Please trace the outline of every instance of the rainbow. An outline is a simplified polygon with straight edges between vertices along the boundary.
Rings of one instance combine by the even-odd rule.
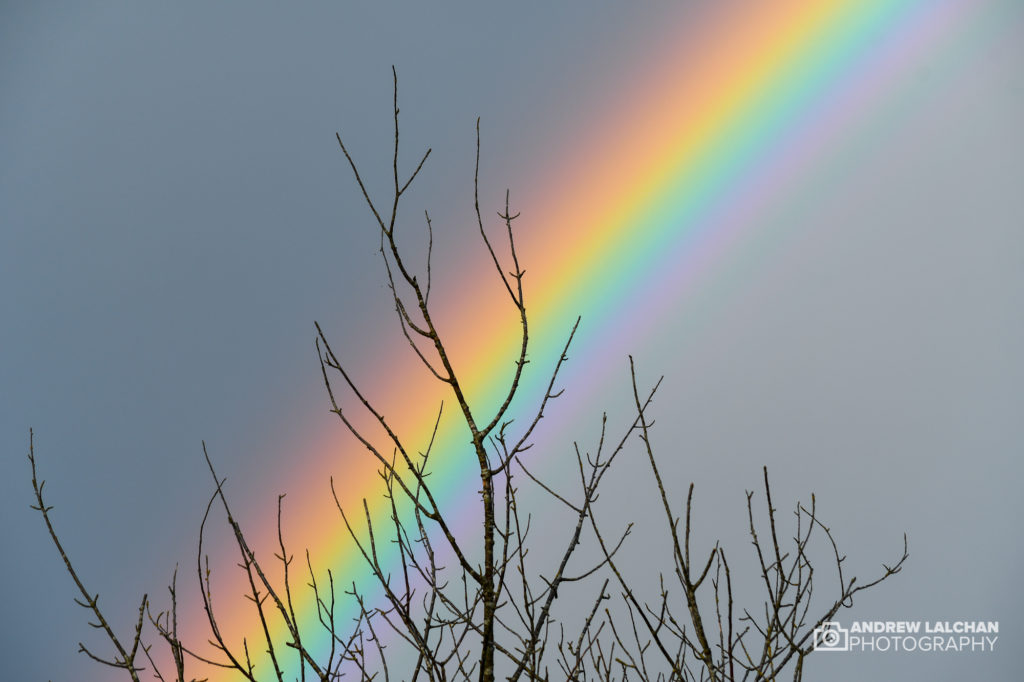
[[[540,166],[546,171],[517,204],[525,212],[517,227],[534,343],[522,395],[538,399],[573,320],[580,314],[584,323],[562,383],[580,392],[602,379],[589,370],[607,358],[622,362],[631,343],[652,331],[658,306],[671,306],[687,295],[725,253],[747,241],[768,239],[758,233],[758,215],[778,193],[803,181],[812,163],[839,143],[852,127],[895,93],[910,70],[941,47],[943,38],[978,4],[967,0],[777,0],[770,3],[721,2],[708,10],[676,9],[677,33],[669,43],[635,56],[645,75],[621,87],[614,105],[599,113]],[[451,304],[439,312],[441,330],[450,330],[456,364],[474,403],[485,410],[495,407],[512,368],[515,317],[508,303],[491,306],[483,293]],[[316,566],[333,568],[342,589],[365,574],[361,559],[346,540],[342,527],[326,490],[323,496],[286,506],[287,519],[318,519],[316,527],[288,520],[289,550],[301,558],[301,549],[310,546]],[[318,454],[296,472],[280,472],[281,489],[323,488],[324,472],[334,472],[339,498],[354,511],[366,496],[374,513],[384,518],[375,464],[360,451],[339,470],[336,432],[311,447]],[[435,492],[461,517],[472,518],[476,503],[473,467],[460,466],[469,435],[445,421],[435,448]],[[377,368],[376,396],[401,395],[400,405],[424,407],[394,415],[411,448],[426,446],[440,395],[431,383],[402,382],[390,366]],[[264,647],[248,601],[223,596],[217,604],[222,627],[236,643],[245,635],[254,651]],[[253,543],[264,558],[277,549],[276,529],[268,528]],[[306,643],[317,647],[315,617],[307,601]],[[190,618],[193,640],[206,638],[205,622]],[[472,268],[463,275],[467,281],[494,278],[493,273]],[[210,680],[234,679],[211,669]]]

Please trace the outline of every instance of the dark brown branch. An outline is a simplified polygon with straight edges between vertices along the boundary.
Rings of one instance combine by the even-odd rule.
[[[142,614],[147,603],[147,597],[143,596],[138,623],[130,653],[123,645],[110,626],[98,604],[99,595],[89,593],[79,576],[59,539],[51,521],[49,513],[53,508],[44,502],[43,493],[45,481],[38,481],[34,448],[34,432],[30,428],[30,447],[28,455],[31,468],[31,481],[36,503],[29,506],[41,514],[51,540],[59,553],[67,571],[82,596],[82,600],[75,599],[76,603],[90,611],[96,619],[94,626],[104,632],[116,651],[116,655],[111,661],[92,654],[83,644],[79,644],[80,650],[94,660],[109,666],[125,670],[134,682],[139,682],[139,672],[144,669],[134,664],[141,636],[142,622]]]

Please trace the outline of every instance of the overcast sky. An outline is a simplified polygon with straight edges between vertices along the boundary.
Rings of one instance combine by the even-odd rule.
[[[29,510],[28,430],[35,428],[37,454],[61,536],[85,577],[124,626],[143,591],[161,595],[176,562],[190,567],[201,507],[210,491],[199,444],[205,438],[248,514],[273,504],[276,483],[259,474],[284,462],[301,468],[304,447],[332,430],[312,346],[314,318],[336,328],[352,357],[374,364],[380,336],[395,333],[370,232],[361,231],[366,215],[333,137],[340,130],[357,156],[387,173],[391,66],[398,67],[407,147],[435,149],[415,198],[428,198],[440,224],[468,223],[474,119],[482,117],[489,177],[529,198],[556,150],[606,104],[618,106],[623,74],[670,41],[684,12],[661,3],[557,4],[490,10],[469,3],[373,8],[343,2],[288,5],[93,3],[4,3],[0,19],[0,525],[4,547],[0,586],[9,614],[0,625],[0,666],[5,680],[108,680],[76,650],[92,633],[39,517]],[[978,2],[922,56],[918,69],[855,119],[800,183],[774,199],[753,237],[715,261],[688,296],[653,314],[625,347],[608,341],[607,366],[578,368],[605,391],[626,386],[625,352],[635,354],[648,381],[665,374],[656,434],[680,491],[693,479],[707,534],[734,538],[734,556],[743,553],[743,490],[757,486],[762,464],[771,467],[783,508],[814,493],[859,575],[897,557],[906,530],[912,555],[903,574],[857,602],[852,619],[998,620],[1002,629],[995,653],[815,656],[807,673],[821,679],[1013,679],[1023,672],[1021,455],[1024,444],[1024,131],[1024,8],[1014,0]],[[602,409],[622,408],[625,398],[579,394],[563,411],[586,434]],[[658,536],[639,507],[639,547]],[[641,474],[623,474],[615,483],[625,492],[643,485]],[[602,335],[580,340],[600,348]]]

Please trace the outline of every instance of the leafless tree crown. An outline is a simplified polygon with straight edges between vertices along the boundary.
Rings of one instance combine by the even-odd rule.
[[[721,544],[691,552],[693,483],[680,509],[652,447],[650,408],[661,381],[642,391],[629,357],[633,414],[617,434],[603,415],[593,451],[574,449],[578,486],[560,490],[527,456],[536,429],[550,403],[562,394],[557,384],[580,320],[570,326],[559,356],[536,359],[548,367],[544,390],[526,416],[512,402],[521,403],[531,342],[527,302],[508,192],[499,213],[501,240],[494,239],[485,225],[479,202],[480,133],[478,119],[473,194],[478,232],[521,331],[513,371],[496,405],[471,401],[450,356],[451,342],[436,326],[432,288],[433,224],[425,211],[426,253],[406,251],[398,238],[398,210],[404,196],[430,156],[429,148],[408,173],[400,165],[398,89],[395,75],[391,193],[384,198],[372,196],[341,135],[336,138],[379,234],[381,259],[401,333],[421,366],[443,389],[470,441],[464,452],[437,452],[437,437],[446,403],[436,406],[433,434],[424,448],[399,431],[362,389],[317,322],[315,345],[331,411],[376,464],[388,515],[375,517],[365,497],[355,513],[342,502],[332,479],[330,488],[338,512],[372,579],[362,586],[315,566],[307,549],[301,569],[287,549],[281,525],[283,495],[278,498],[277,545],[270,560],[257,554],[232,511],[223,483],[202,445],[214,488],[199,530],[196,573],[209,632],[187,644],[178,627],[177,569],[171,583],[167,608],[154,614],[149,596],[142,596],[134,629],[126,636],[116,634],[59,542],[37,473],[33,438],[29,450],[35,504],[95,626],[103,633],[112,651],[102,655],[80,644],[88,658],[120,670],[131,679],[195,680],[185,672],[193,664],[239,680],[480,680],[774,680],[784,675],[801,680],[806,656],[813,651],[815,630],[851,604],[854,596],[899,572],[908,556],[905,535],[902,556],[867,583],[848,577],[832,532],[817,516],[816,503],[794,505],[790,525],[783,531],[765,468],[762,491],[745,493],[752,554],[731,563]],[[634,581],[624,553],[633,525],[610,531],[594,514],[601,483],[625,450],[638,447],[652,475],[650,490],[665,516],[661,543],[671,555],[653,591]],[[203,542],[215,508],[225,514],[255,616],[253,640],[225,632],[212,597],[210,561]],[[438,457],[453,458],[479,482],[475,531],[469,537],[455,529],[439,495],[433,465]],[[521,486],[529,486],[562,508],[568,523],[537,538]],[[733,569],[740,566],[760,584],[761,599],[748,607],[734,601]],[[819,538],[832,556],[827,586],[819,589],[810,547]],[[302,589],[312,593],[315,613],[301,613],[294,597]],[[585,535],[596,541],[597,552],[588,557],[579,551]],[[385,545],[397,550],[397,561],[381,558]],[[543,542],[547,552],[530,552]]]

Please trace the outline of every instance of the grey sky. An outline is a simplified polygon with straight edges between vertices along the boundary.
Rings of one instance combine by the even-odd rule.
[[[342,328],[352,357],[369,357],[380,336],[394,331],[363,209],[332,136],[341,130],[357,157],[386,177],[391,64],[399,70],[406,149],[435,148],[416,198],[436,197],[440,222],[466,222],[474,119],[483,117],[486,167],[497,186],[528,189],[556,136],[578,125],[608,97],[605,76],[672,31],[658,3],[643,8],[531,5],[492,12],[470,3],[380,9],[328,3],[284,7],[111,2],[71,5],[5,4],[0,13],[0,422],[3,561],[0,583],[10,615],[0,626],[0,666],[5,680],[106,680],[76,649],[91,633],[41,522],[29,509],[28,428],[37,432],[37,453],[62,537],[83,573],[125,626],[141,593],[161,594],[176,561],[189,581],[196,529],[209,488],[198,443],[205,438],[249,514],[268,508],[277,492],[258,472],[298,453],[306,433],[323,431],[328,416],[312,345],[314,318]],[[656,435],[682,491],[694,479],[702,522],[743,553],[742,490],[756,486],[762,463],[770,466],[784,507],[814,491],[857,573],[866,575],[896,556],[903,529],[910,535],[911,559],[902,575],[857,603],[856,619],[1000,620],[1000,650],[986,655],[855,655],[841,661],[815,656],[807,674],[820,679],[1012,679],[1024,672],[1018,645],[1024,636],[1020,481],[1024,398],[1024,205],[1020,189],[1024,171],[1024,28],[1021,7],[1010,1],[981,3],[978,22],[949,38],[940,61],[870,112],[822,162],[818,180],[773,201],[759,234],[719,261],[695,294],[665,312],[627,348],[608,348],[606,358],[623,370],[601,375],[598,397],[582,396],[563,409],[587,434],[600,410],[625,404],[625,352],[635,353],[647,378],[666,374]],[[624,495],[646,485],[642,470],[616,481]],[[640,504],[638,543],[656,537]]]

